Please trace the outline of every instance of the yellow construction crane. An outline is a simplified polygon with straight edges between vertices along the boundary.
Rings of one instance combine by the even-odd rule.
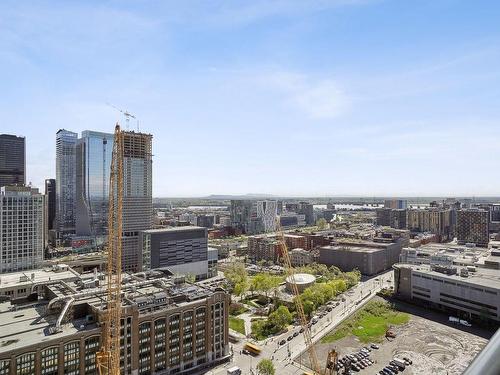
[[[109,199],[108,228],[108,247],[107,262],[106,285],[106,307],[104,324],[102,332],[102,339],[100,351],[97,352],[96,359],[98,370],[100,375],[120,375],[120,348],[121,294],[122,242],[123,177],[123,136],[120,127],[117,123],[115,127],[113,151],[110,172]]]
[[[282,227],[281,228],[280,217],[277,218],[276,237],[281,255],[287,274],[291,279],[291,285],[293,293],[295,297],[294,299],[298,316],[303,329],[303,333],[311,364],[312,369],[316,375],[320,375],[322,373],[312,339],[311,333],[301,300],[300,295],[295,278],[295,271],[292,266]]]
[[[320,362],[318,360],[311,334],[310,328],[306,317],[295,278],[295,271],[292,266],[290,257],[284,236],[279,217],[278,216],[276,227],[276,236],[281,254],[281,258],[284,264],[286,270],[287,276],[291,278],[291,285],[294,296],[295,306],[303,329],[303,333],[312,369],[315,375],[331,375],[337,372],[337,361],[338,355],[335,350],[331,350],[328,354],[324,371],[321,370]]]

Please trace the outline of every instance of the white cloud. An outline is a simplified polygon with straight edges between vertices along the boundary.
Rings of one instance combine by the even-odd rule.
[[[350,104],[350,99],[348,96],[336,81],[330,78],[318,80],[314,80],[306,76],[292,73],[285,73],[281,72],[266,78],[266,82],[270,83],[283,91],[289,104],[307,114],[309,117],[319,119],[328,119],[335,118],[349,110]]]

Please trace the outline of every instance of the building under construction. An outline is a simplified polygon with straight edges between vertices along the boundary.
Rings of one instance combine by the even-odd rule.
[[[120,374],[187,374],[201,372],[203,368],[215,366],[229,358],[228,333],[228,310],[231,298],[223,289],[206,287],[185,282],[184,278],[176,278],[157,271],[150,271],[142,274],[123,274],[122,283],[120,357]],[[2,326],[0,333],[0,375],[29,374],[97,374],[96,353],[101,346],[102,324],[106,310],[106,292],[104,276],[95,273],[71,280],[47,282],[32,289],[27,297],[0,303],[0,319]]]
[[[122,131],[123,143],[123,206],[122,267],[123,271],[137,272],[142,270],[142,258],[140,253],[139,238],[139,233],[144,230],[151,229],[153,212],[152,207],[152,135],[130,131]]]

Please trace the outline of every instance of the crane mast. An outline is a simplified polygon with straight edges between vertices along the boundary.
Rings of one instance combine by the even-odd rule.
[[[113,149],[110,172],[109,197],[108,228],[108,246],[106,280],[106,306],[104,324],[102,334],[101,350],[97,352],[96,359],[98,370],[100,375],[120,375],[120,341],[121,319],[121,279],[122,257],[122,221],[123,199],[123,136],[120,127],[117,123],[115,128]]]
[[[286,270],[287,275],[291,278],[291,284],[293,293],[295,297],[294,299],[296,308],[303,330],[303,334],[308,352],[312,369],[316,375],[321,375],[321,370],[312,339],[311,333],[301,300],[300,295],[295,279],[295,271],[292,266],[290,257],[284,236],[279,217],[277,218],[276,233],[276,237],[278,241],[282,259]]]

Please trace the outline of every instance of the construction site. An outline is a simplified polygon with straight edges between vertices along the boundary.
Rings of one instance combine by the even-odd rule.
[[[394,359],[408,359],[411,363],[406,365],[403,370],[405,374],[415,375],[422,374],[462,374],[476,356],[486,345],[492,334],[490,331],[477,328],[470,328],[466,329],[449,323],[447,317],[439,313],[434,313],[416,306],[405,304],[399,304],[400,309],[411,317],[407,323],[392,327],[386,336],[374,343],[363,343],[357,336],[349,335],[333,342],[327,343],[316,342],[315,346],[318,357],[324,358],[333,350],[337,351],[339,359],[346,358],[361,351],[366,352],[366,358],[373,363],[356,370],[351,368],[351,372],[355,371],[360,374],[371,374],[378,373],[391,364]],[[303,353],[296,361],[309,365],[307,353]],[[339,366],[338,374],[348,373],[345,366]]]

